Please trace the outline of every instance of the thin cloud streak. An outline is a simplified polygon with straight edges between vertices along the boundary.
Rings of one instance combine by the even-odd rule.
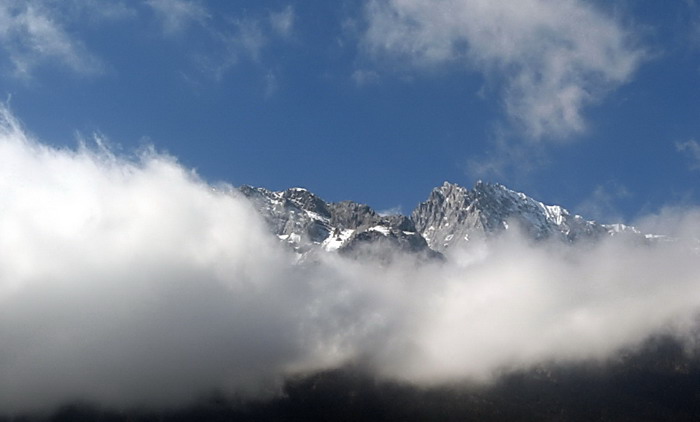
[[[289,37],[293,33],[296,16],[294,9],[290,4],[286,7],[279,11],[270,12],[269,20],[271,26],[276,33],[283,37]]]
[[[692,139],[684,142],[677,142],[676,147],[677,151],[685,154],[689,159],[691,163],[690,168],[692,170],[700,170],[700,144],[696,140]]]
[[[190,0],[148,0],[146,3],[156,14],[162,23],[163,33],[168,36],[176,35],[181,33],[191,26],[196,24],[203,25],[211,17],[205,6],[196,1]]]
[[[83,74],[90,74],[100,72],[102,68],[101,62],[87,50],[81,41],[75,38],[68,33],[57,18],[51,8],[44,6],[43,2],[37,1],[28,1],[18,5],[7,2],[0,3],[0,47],[5,51],[14,76],[26,79],[31,78],[34,69],[42,65],[55,62],[73,71]]]
[[[293,8],[290,6],[276,11],[271,11],[267,17],[246,16],[242,17],[227,17],[222,25],[212,25],[206,29],[207,37],[211,40],[211,45],[216,54],[200,52],[196,54],[196,61],[201,71],[218,81],[222,79],[242,61],[248,60],[258,65],[263,64],[266,60],[266,50],[275,43],[281,41],[290,41],[293,35],[296,16]],[[277,89],[277,77],[269,71],[265,75],[265,84],[264,95],[269,98]],[[269,79],[272,74],[274,80]]]

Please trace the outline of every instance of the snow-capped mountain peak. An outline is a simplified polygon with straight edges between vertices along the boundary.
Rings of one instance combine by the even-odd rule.
[[[405,251],[437,256],[454,246],[479,239],[487,239],[516,226],[534,240],[554,238],[567,242],[589,239],[593,240],[606,235],[630,234],[644,238],[635,228],[619,224],[603,225],[572,214],[561,206],[544,204],[522,193],[511,190],[500,184],[478,181],[471,190],[447,181],[433,189],[426,201],[419,204],[410,216],[396,215],[381,215],[367,205],[351,201],[327,202],[304,188],[293,188],[277,192],[246,186],[241,187],[240,191],[251,200],[270,226],[272,232],[302,255],[315,250],[349,253],[370,244],[386,243]]]
[[[436,255],[429,247],[409,217],[401,215],[392,215],[382,216],[367,205],[351,201],[331,203],[324,201],[304,188],[293,188],[278,192],[270,191],[266,189],[244,186],[239,189],[254,205],[264,218],[273,233],[281,240],[287,243],[299,254],[303,256],[316,251],[336,251],[342,253],[362,253],[363,246],[371,244],[384,243],[404,251],[424,253],[430,256]]]
[[[582,237],[590,238],[606,234],[608,229],[592,221],[586,220],[557,205],[546,205],[522,193],[511,190],[500,184],[494,184],[478,181],[471,190],[446,182],[432,191],[427,201],[419,204],[412,214],[412,219],[431,247],[438,251],[443,251],[454,245],[475,239],[493,236],[515,225],[534,239],[542,239],[555,236],[567,241],[573,241]]]

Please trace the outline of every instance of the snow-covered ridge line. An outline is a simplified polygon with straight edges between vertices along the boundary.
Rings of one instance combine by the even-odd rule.
[[[519,192],[511,190],[502,185],[478,181],[472,190],[447,182],[433,190],[426,201],[420,203],[410,215],[381,215],[366,205],[350,201],[331,203],[323,200],[304,188],[297,187],[278,192],[247,186],[240,187],[240,191],[251,200],[275,234],[301,255],[317,250],[345,253],[362,245],[384,242],[412,252],[442,253],[455,246],[476,240],[489,238],[516,227],[535,240],[553,238],[568,242],[585,239],[594,240],[604,236],[632,235],[644,239],[652,239],[632,227],[621,224],[604,225],[571,213],[560,205],[547,205]]]

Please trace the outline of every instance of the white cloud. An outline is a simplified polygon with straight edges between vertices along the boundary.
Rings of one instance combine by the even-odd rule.
[[[351,77],[358,86],[363,86],[379,82],[379,75],[376,71],[372,70],[357,69],[352,73]]]
[[[623,185],[612,181],[605,184],[598,185],[588,197],[583,199],[576,207],[576,212],[586,216],[588,218],[595,219],[602,222],[621,221],[621,213],[618,208],[619,201],[630,197],[633,194]]]
[[[676,147],[677,151],[684,153],[691,161],[691,169],[696,170],[700,169],[700,144],[696,140],[692,139],[684,142],[677,142]]]
[[[277,34],[283,37],[287,37],[291,35],[293,30],[296,17],[294,9],[291,5],[289,5],[280,11],[271,12],[269,17],[271,26]]]
[[[270,12],[269,18],[251,16],[224,19],[226,26],[213,26],[208,29],[209,36],[221,47],[216,54],[199,55],[197,60],[204,72],[211,75],[218,80],[222,79],[228,72],[243,60],[249,60],[257,64],[263,64],[265,50],[278,41],[289,41],[292,34],[295,18],[294,9],[290,6],[278,11]],[[278,86],[278,80],[275,74],[268,71],[264,77],[265,88],[264,92],[267,97],[275,93]]]
[[[265,77],[265,88],[264,93],[266,98],[272,97],[278,88],[278,79],[274,72],[268,71]]]
[[[381,216],[401,215],[403,214],[402,209],[403,208],[399,205],[390,208],[377,211],[377,213]]]
[[[216,53],[202,53],[197,56],[197,62],[204,73],[210,75],[216,80],[220,80],[244,58],[256,63],[260,62],[262,51],[269,41],[268,35],[264,32],[260,20],[253,18],[233,19],[228,23],[228,27],[222,30],[211,28],[210,33],[216,47]],[[266,93],[271,82],[267,76],[271,74],[268,72],[265,76]]]
[[[101,23],[105,21],[115,21],[137,17],[137,10],[121,0],[64,0],[59,3],[53,2],[50,0],[43,0],[45,6],[50,7],[54,10],[59,10],[73,21],[84,23]]]
[[[254,61],[259,61],[261,51],[268,41],[268,37],[264,33],[258,20],[254,19],[241,19],[234,23],[235,29],[234,33],[228,38],[229,47],[234,50],[245,53]]]
[[[466,380],[487,381],[501,372],[554,361],[562,362],[609,358],[621,348],[635,346],[653,334],[670,331],[683,336],[691,335],[682,329],[700,310],[700,264],[696,251],[685,242],[670,242],[651,247],[615,237],[595,245],[530,244],[514,233],[491,243],[474,243],[453,252],[446,262],[418,263],[398,254],[393,265],[354,261],[333,254],[321,255],[315,264],[295,265],[293,256],[269,233],[249,203],[223,186],[215,189],[171,158],[149,150],[131,162],[104,149],[55,149],[31,139],[5,107],[0,108],[0,353],[0,414],[49,409],[68,400],[86,400],[109,406],[184,406],[201,395],[216,390],[240,396],[274,394],[281,380],[290,374],[332,368],[360,360],[381,377],[422,385]],[[700,237],[700,213],[696,210],[678,210],[671,215],[650,216],[654,229]]]
[[[215,191],[169,157],[150,152],[143,154],[138,162],[125,161],[107,152],[57,150],[36,143],[27,137],[12,116],[4,109],[0,125],[1,206],[0,279],[0,356],[0,412],[43,408],[77,396],[115,405],[143,403],[173,405],[215,385],[243,391],[271,386],[287,362],[293,362],[297,349],[282,319],[264,309],[272,305],[280,310],[296,301],[285,292],[295,284],[291,276],[273,275],[284,258],[264,233],[261,223],[244,201],[232,197],[224,190]],[[283,297],[283,304],[272,304]]]
[[[657,213],[644,216],[635,221],[634,225],[644,232],[651,233],[659,233],[667,235],[682,242],[689,243],[694,247],[696,252],[699,251],[700,241],[700,208],[691,208],[676,206],[665,206]]]
[[[90,54],[81,42],[70,35],[61,24],[56,13],[51,9],[43,6],[43,2],[37,1],[29,1],[18,4],[9,2],[0,3],[0,46],[5,52],[16,76],[26,78],[30,77],[33,70],[40,65],[55,62],[79,73],[93,73],[100,70],[101,66],[98,60]]]
[[[517,179],[524,177],[540,168],[547,165],[548,159],[542,144],[520,143],[513,142],[508,136],[507,130],[501,125],[494,125],[491,140],[494,149],[467,158],[465,172],[474,179],[497,180]]]
[[[419,66],[450,64],[462,65],[482,73],[485,78],[499,82],[505,110],[509,117],[533,139],[562,138],[583,131],[586,126],[582,109],[601,99],[608,90],[628,81],[644,56],[643,52],[631,45],[631,35],[617,22],[590,4],[577,0],[524,0],[519,2],[474,0],[370,0],[366,8],[368,26],[364,40],[370,54],[380,57],[388,54]]]
[[[149,0],[145,3],[151,7],[156,14],[161,20],[163,26],[163,30],[166,35],[172,35],[179,34],[193,24],[203,24],[210,16],[208,11],[200,2],[193,0]]]

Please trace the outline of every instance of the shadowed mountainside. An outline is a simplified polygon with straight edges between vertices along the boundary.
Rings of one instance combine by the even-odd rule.
[[[99,408],[86,403],[68,404],[47,416],[23,416],[0,418],[0,422],[127,421],[360,421],[696,421],[700,416],[700,357],[688,355],[679,343],[668,337],[651,339],[640,350],[623,353],[613,362],[568,365],[552,364],[503,376],[493,385],[485,387],[462,385],[428,388],[420,388],[376,379],[360,368],[345,368],[287,380],[280,396],[268,401],[243,401],[216,395],[185,408],[165,411],[139,410],[117,411]]]

